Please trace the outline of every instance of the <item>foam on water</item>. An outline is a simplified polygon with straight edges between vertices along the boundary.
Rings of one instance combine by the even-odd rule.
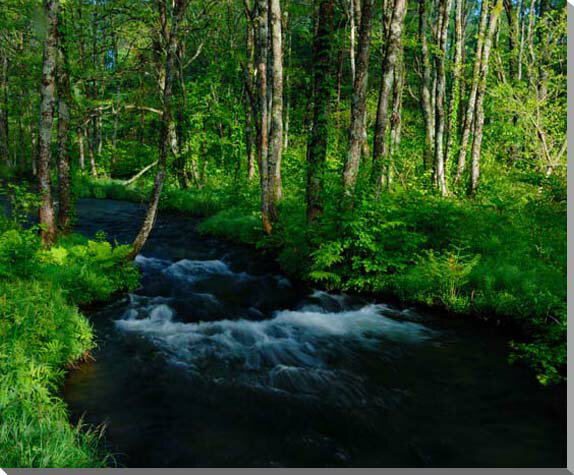
[[[135,298],[135,308],[129,308],[116,324],[121,330],[141,335],[148,339],[174,363],[213,380],[221,378],[261,388],[277,390],[305,396],[329,397],[327,392],[335,397],[339,403],[349,404],[364,401],[367,394],[362,379],[340,368],[336,369],[329,362],[334,358],[346,358],[351,362],[355,352],[380,350],[385,341],[404,344],[415,344],[432,338],[435,332],[417,323],[398,321],[385,316],[386,305],[367,305],[355,310],[328,312],[314,311],[315,305],[305,306],[298,310],[278,311],[271,319],[256,321],[242,319],[187,323],[176,320],[176,313],[165,299],[149,299],[145,307],[145,299]],[[142,319],[142,303],[146,316]]]

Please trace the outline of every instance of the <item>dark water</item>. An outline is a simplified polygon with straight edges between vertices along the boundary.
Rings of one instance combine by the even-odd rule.
[[[310,466],[433,467],[454,466],[513,467],[528,466],[565,467],[565,406],[562,389],[543,390],[526,369],[508,366],[505,341],[494,331],[472,322],[437,317],[344,296],[315,291],[287,279],[253,250],[199,236],[193,220],[162,215],[138,261],[144,276],[138,291],[91,315],[99,339],[94,361],[71,372],[63,393],[76,421],[82,415],[87,423],[106,424],[106,442],[120,464],[129,466],[238,467]],[[123,202],[83,200],[79,204],[79,230],[89,236],[102,229],[120,242],[132,240],[142,219],[143,207]]]

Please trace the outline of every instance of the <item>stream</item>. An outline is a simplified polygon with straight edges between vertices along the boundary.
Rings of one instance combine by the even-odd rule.
[[[198,221],[161,212],[155,227],[137,262],[142,274],[140,289],[90,313],[98,344],[92,360],[69,372],[63,392],[73,421],[105,426],[105,446],[122,466],[139,467],[564,467],[566,463],[565,388],[542,388],[528,369],[508,364],[508,343],[498,330],[468,319],[450,318],[350,296],[319,291],[287,278],[257,250],[199,235],[195,228]],[[130,242],[138,231],[145,209],[142,205],[108,200],[79,200],[76,230],[90,237],[102,229],[111,240]]]

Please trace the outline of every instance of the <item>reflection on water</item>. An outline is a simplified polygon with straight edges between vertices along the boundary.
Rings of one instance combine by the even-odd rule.
[[[107,443],[120,463],[130,466],[508,466],[565,466],[565,413],[562,389],[543,390],[528,371],[507,365],[506,345],[501,336],[472,322],[453,321],[346,296],[314,291],[281,275],[276,268],[249,249],[199,236],[191,220],[161,216],[146,248],[136,261],[142,272],[142,286],[137,292],[91,315],[100,339],[95,361],[69,374],[64,395],[76,419],[84,413],[86,422],[107,424]],[[103,228],[112,238],[126,242],[132,239],[143,211],[138,205],[84,199],[79,206],[79,229],[89,235]]]

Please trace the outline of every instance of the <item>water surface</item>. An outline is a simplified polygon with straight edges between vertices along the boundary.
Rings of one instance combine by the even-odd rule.
[[[564,388],[547,390],[538,385],[529,370],[508,365],[507,343],[497,331],[467,320],[454,320],[385,304],[311,289],[282,275],[275,265],[254,250],[198,235],[194,220],[162,213],[137,263],[143,274],[139,290],[91,314],[98,341],[95,359],[70,373],[63,393],[74,418],[95,424],[106,424],[106,444],[121,464],[129,466],[174,467],[323,467],[340,466],[373,467],[476,466],[491,467],[566,466]],[[119,242],[130,242],[137,232],[145,209],[140,205],[104,200],[79,200],[77,230],[91,236],[100,229]]]

